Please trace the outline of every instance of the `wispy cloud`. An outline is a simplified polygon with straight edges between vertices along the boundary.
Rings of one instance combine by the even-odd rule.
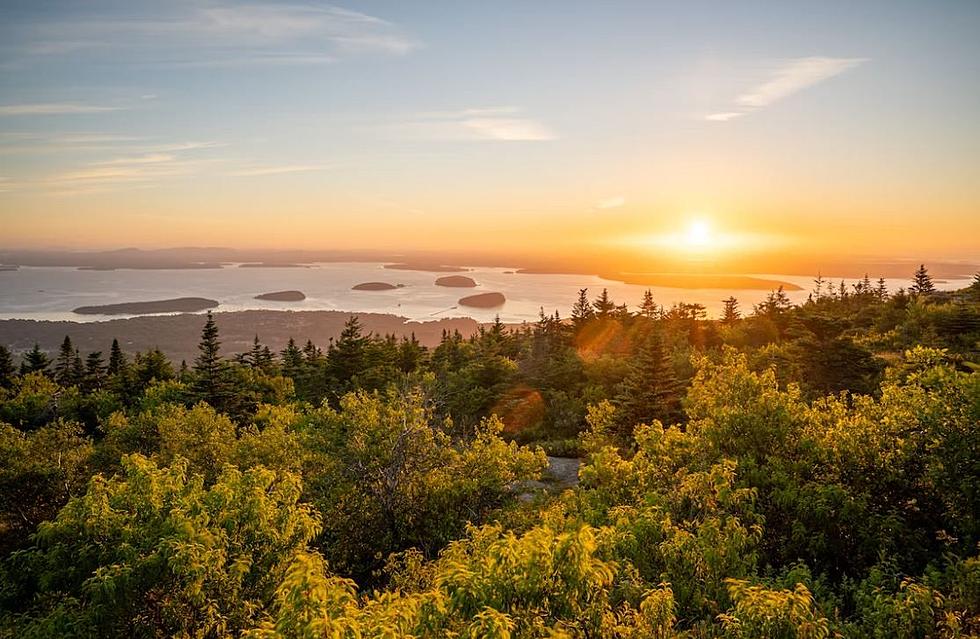
[[[620,195],[616,195],[599,200],[595,205],[595,209],[599,210],[603,210],[619,208],[626,204],[626,200],[624,196]]]
[[[21,56],[55,56],[60,54],[113,55],[116,62],[158,64],[188,67],[212,67],[325,64],[347,56],[362,54],[404,55],[420,47],[421,43],[397,25],[371,15],[330,6],[268,2],[248,3],[217,2],[195,7],[193,3],[157,3],[153,14],[130,18],[93,14],[87,19],[68,22],[42,21],[18,30],[26,37],[20,48]]]
[[[27,104],[16,104],[0,105],[0,116],[50,115],[75,114],[86,114],[117,111],[121,110],[125,107],[115,106],[69,103],[31,103]]]
[[[229,162],[227,159],[202,155],[196,151],[209,149],[213,145],[208,143],[170,143],[157,145],[124,145],[120,148],[110,145],[109,149],[118,152],[123,148],[125,154],[93,159],[67,166],[56,172],[20,178],[15,182],[8,181],[0,185],[4,191],[27,191],[59,196],[98,193],[132,188],[156,186],[167,180],[206,174]],[[58,137],[84,141],[90,138],[115,140],[114,136],[89,135],[63,136]]]
[[[280,166],[269,166],[238,170],[227,173],[227,175],[235,177],[241,177],[264,176],[321,171],[330,168],[329,165],[282,165]]]
[[[866,61],[865,58],[808,57],[789,60],[771,73],[768,80],[738,96],[735,100],[738,110],[734,110],[710,114],[705,119],[718,122],[729,121],[747,114],[755,110],[767,107],[793,94],[838,75]]]
[[[524,115],[522,108],[511,106],[500,106],[463,109],[454,111],[434,111],[420,113],[400,121],[383,123],[376,128],[405,136],[426,139],[516,141],[545,141],[554,140],[559,137],[550,127],[538,120]]]

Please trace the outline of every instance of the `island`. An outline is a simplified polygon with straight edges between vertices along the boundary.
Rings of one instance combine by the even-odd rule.
[[[491,292],[464,297],[458,300],[458,304],[461,306],[477,308],[494,308],[502,306],[507,301],[503,294],[496,292]]]
[[[455,275],[449,276],[440,277],[435,281],[435,285],[446,287],[473,288],[477,286],[477,282],[466,276]]]
[[[363,291],[382,291],[391,290],[404,287],[403,283],[397,285],[385,282],[366,282],[364,283],[360,283],[352,287],[352,290]]]
[[[295,290],[288,290],[284,291],[272,292],[256,295],[254,299],[267,301],[290,302],[297,302],[305,300],[306,296],[303,292]]]
[[[9,264],[0,264],[0,272],[10,272],[19,270],[19,265]]]
[[[403,263],[384,264],[385,269],[420,271],[431,272],[459,272],[468,271],[469,269],[459,266],[445,265],[436,263],[416,262],[403,262]]]
[[[256,262],[252,263],[242,263],[237,266],[240,268],[310,268],[310,265],[304,264],[285,262]]]
[[[195,312],[215,308],[220,302],[211,299],[194,297],[184,297],[174,299],[123,303],[78,307],[72,311],[77,314],[88,315],[136,315],[162,313]]]

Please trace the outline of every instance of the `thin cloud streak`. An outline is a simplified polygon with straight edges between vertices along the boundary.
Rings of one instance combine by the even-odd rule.
[[[547,125],[533,118],[523,116],[521,108],[512,106],[470,108],[451,111],[432,111],[419,113],[402,121],[383,123],[374,128],[417,139],[454,140],[468,141],[483,140],[506,141],[549,141],[558,139],[558,135]]]
[[[769,80],[738,96],[734,102],[741,110],[715,113],[705,116],[707,121],[724,122],[729,121],[773,104],[805,89],[841,74],[868,60],[864,58],[807,57],[790,60],[771,73]]]
[[[251,169],[245,169],[238,171],[227,173],[228,176],[237,177],[244,177],[263,176],[322,171],[330,168],[330,165],[286,165],[280,166],[259,167]]]
[[[81,104],[73,103],[32,103],[26,104],[0,105],[0,116],[50,115],[79,114],[89,114],[124,110],[124,107],[114,106]]]
[[[130,63],[209,68],[248,66],[329,64],[343,57],[364,54],[403,56],[423,45],[397,25],[373,16],[336,7],[266,2],[239,4],[219,2],[200,8],[185,4],[159,4],[160,12],[154,16],[130,19],[110,18],[71,22],[39,22],[27,31],[30,40],[21,46],[23,56],[52,56],[71,53],[95,43],[101,44],[92,48],[94,54],[102,55],[113,49],[126,51],[126,57],[119,59]]]

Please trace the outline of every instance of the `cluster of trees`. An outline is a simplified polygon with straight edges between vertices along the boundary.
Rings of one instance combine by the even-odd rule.
[[[937,292],[923,267],[912,290],[888,293],[883,282],[834,287],[819,279],[809,301],[796,307],[778,290],[744,316],[731,298],[720,320],[707,320],[702,306],[683,304],[665,310],[647,293],[637,311],[582,290],[570,319],[544,314],[534,326],[510,328],[496,322],[468,338],[450,333],[431,351],[413,340],[363,335],[355,317],[324,351],[310,343],[274,353],[257,339],[252,350],[225,359],[215,318],[207,316],[196,362],[175,367],[159,350],[127,356],[114,341],[108,355],[78,353],[68,337],[53,360],[35,347],[17,368],[5,348],[0,357],[0,637],[347,637],[720,637],[763,638],[880,637],[937,638],[980,636],[980,375],[980,279],[961,292]],[[580,485],[559,491],[547,483],[545,451],[581,456]]]

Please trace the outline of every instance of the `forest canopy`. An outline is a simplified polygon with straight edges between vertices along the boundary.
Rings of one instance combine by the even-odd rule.
[[[791,638],[858,637],[946,638],[980,636],[980,278],[967,289],[940,293],[923,267],[910,290],[891,291],[867,278],[851,287],[818,280],[807,302],[794,307],[780,288],[751,310],[730,298],[721,319],[709,320],[699,304],[662,308],[649,291],[635,308],[583,289],[569,318],[543,313],[536,324],[510,328],[496,321],[468,339],[448,331],[432,350],[409,338],[365,334],[355,316],[329,345],[291,343],[277,354],[256,339],[247,353],[223,353],[217,318],[207,314],[196,361],[175,363],[158,350],[127,354],[115,341],[103,352],[81,353],[67,336],[58,352],[0,353],[0,637],[428,637]],[[580,459],[577,481],[561,481],[552,469],[556,457]]]

